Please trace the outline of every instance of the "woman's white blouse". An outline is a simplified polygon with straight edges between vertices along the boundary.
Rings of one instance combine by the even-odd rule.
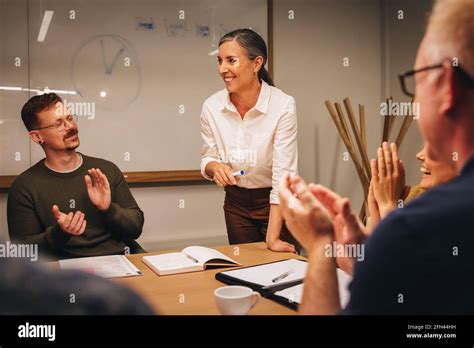
[[[224,89],[211,96],[204,102],[200,118],[203,143],[201,159],[201,173],[207,180],[213,180],[204,172],[208,163],[214,161],[230,165],[233,171],[244,170],[248,173],[240,178],[236,186],[252,189],[257,188],[272,187],[270,198],[270,204],[279,204],[279,198],[278,194],[281,180],[285,173],[297,174],[297,126],[296,107],[294,98],[286,94],[279,89],[263,82],[257,104],[241,118],[236,108],[230,100],[228,91]]]

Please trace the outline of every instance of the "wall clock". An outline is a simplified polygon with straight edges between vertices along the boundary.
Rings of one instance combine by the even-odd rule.
[[[141,74],[139,62],[133,48],[127,40],[117,35],[107,34],[91,37],[77,49],[73,55],[71,66],[71,78],[74,89],[83,100],[87,102],[95,102],[97,106],[110,110],[122,110],[132,104],[139,97],[141,86]]]

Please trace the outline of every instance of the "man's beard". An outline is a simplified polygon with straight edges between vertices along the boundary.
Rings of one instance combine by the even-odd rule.
[[[66,134],[64,138],[64,142],[65,140],[67,150],[74,150],[79,147],[80,143],[78,135],[78,129],[76,128],[77,129],[73,129]],[[67,138],[72,137],[74,136],[77,136],[77,143],[75,143],[72,145],[68,145],[67,140]]]
[[[70,145],[72,146],[67,146],[66,149],[71,151],[76,149],[78,148],[80,144],[79,139],[77,143],[78,144]]]

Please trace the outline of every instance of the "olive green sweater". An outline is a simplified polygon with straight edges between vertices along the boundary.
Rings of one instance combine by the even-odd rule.
[[[117,166],[111,162],[105,160],[82,155],[83,159],[82,165],[74,171],[69,173],[59,173],[51,170],[45,166],[43,159],[17,177],[9,190],[7,210],[8,224],[10,239],[17,243],[38,244],[38,248],[41,253],[53,258],[64,258],[119,254],[124,253],[127,245],[130,241],[139,237],[142,231],[144,220],[143,214],[133,197],[121,172]],[[110,185],[112,202],[108,210],[104,212],[99,211],[90,201],[85,184],[84,177],[90,168],[98,168],[106,175]],[[55,203],[64,214],[79,210],[84,213],[87,226],[84,233],[79,236],[73,236],[61,230],[53,214],[52,207]]]

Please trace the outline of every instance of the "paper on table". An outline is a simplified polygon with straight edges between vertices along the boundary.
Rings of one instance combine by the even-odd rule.
[[[348,288],[348,286],[352,279],[352,277],[340,269],[337,269],[337,273],[339,288],[339,294],[341,306],[343,309],[349,301],[350,295]],[[275,292],[274,294],[285,298],[292,302],[300,304],[302,300],[302,298],[304,287],[303,283],[298,285]]]
[[[142,275],[141,271],[137,268],[123,255],[110,255],[106,256],[102,256],[70,259],[59,260],[60,269],[70,269],[79,270],[106,278],[123,277]]]
[[[263,287],[279,285],[293,281],[303,279],[305,275],[307,267],[307,262],[293,259],[252,267],[223,272],[227,275],[237,278],[241,280],[257,284],[263,286]],[[272,280],[288,271],[292,271],[289,275],[280,281],[274,282]]]
[[[275,295],[283,297],[287,299],[291,303],[296,303],[300,304],[302,300],[302,298],[304,286],[303,284],[300,284],[275,292]]]
[[[339,286],[339,294],[340,298],[341,308],[345,308],[350,298],[350,293],[348,287],[351,281],[352,281],[352,277],[348,274],[338,268],[337,271],[338,280]]]
[[[146,258],[151,262],[159,265],[159,268],[164,270],[181,268],[191,266],[202,265],[202,263],[198,263],[183,253],[179,252],[177,253],[170,253],[157,255],[147,256]]]

